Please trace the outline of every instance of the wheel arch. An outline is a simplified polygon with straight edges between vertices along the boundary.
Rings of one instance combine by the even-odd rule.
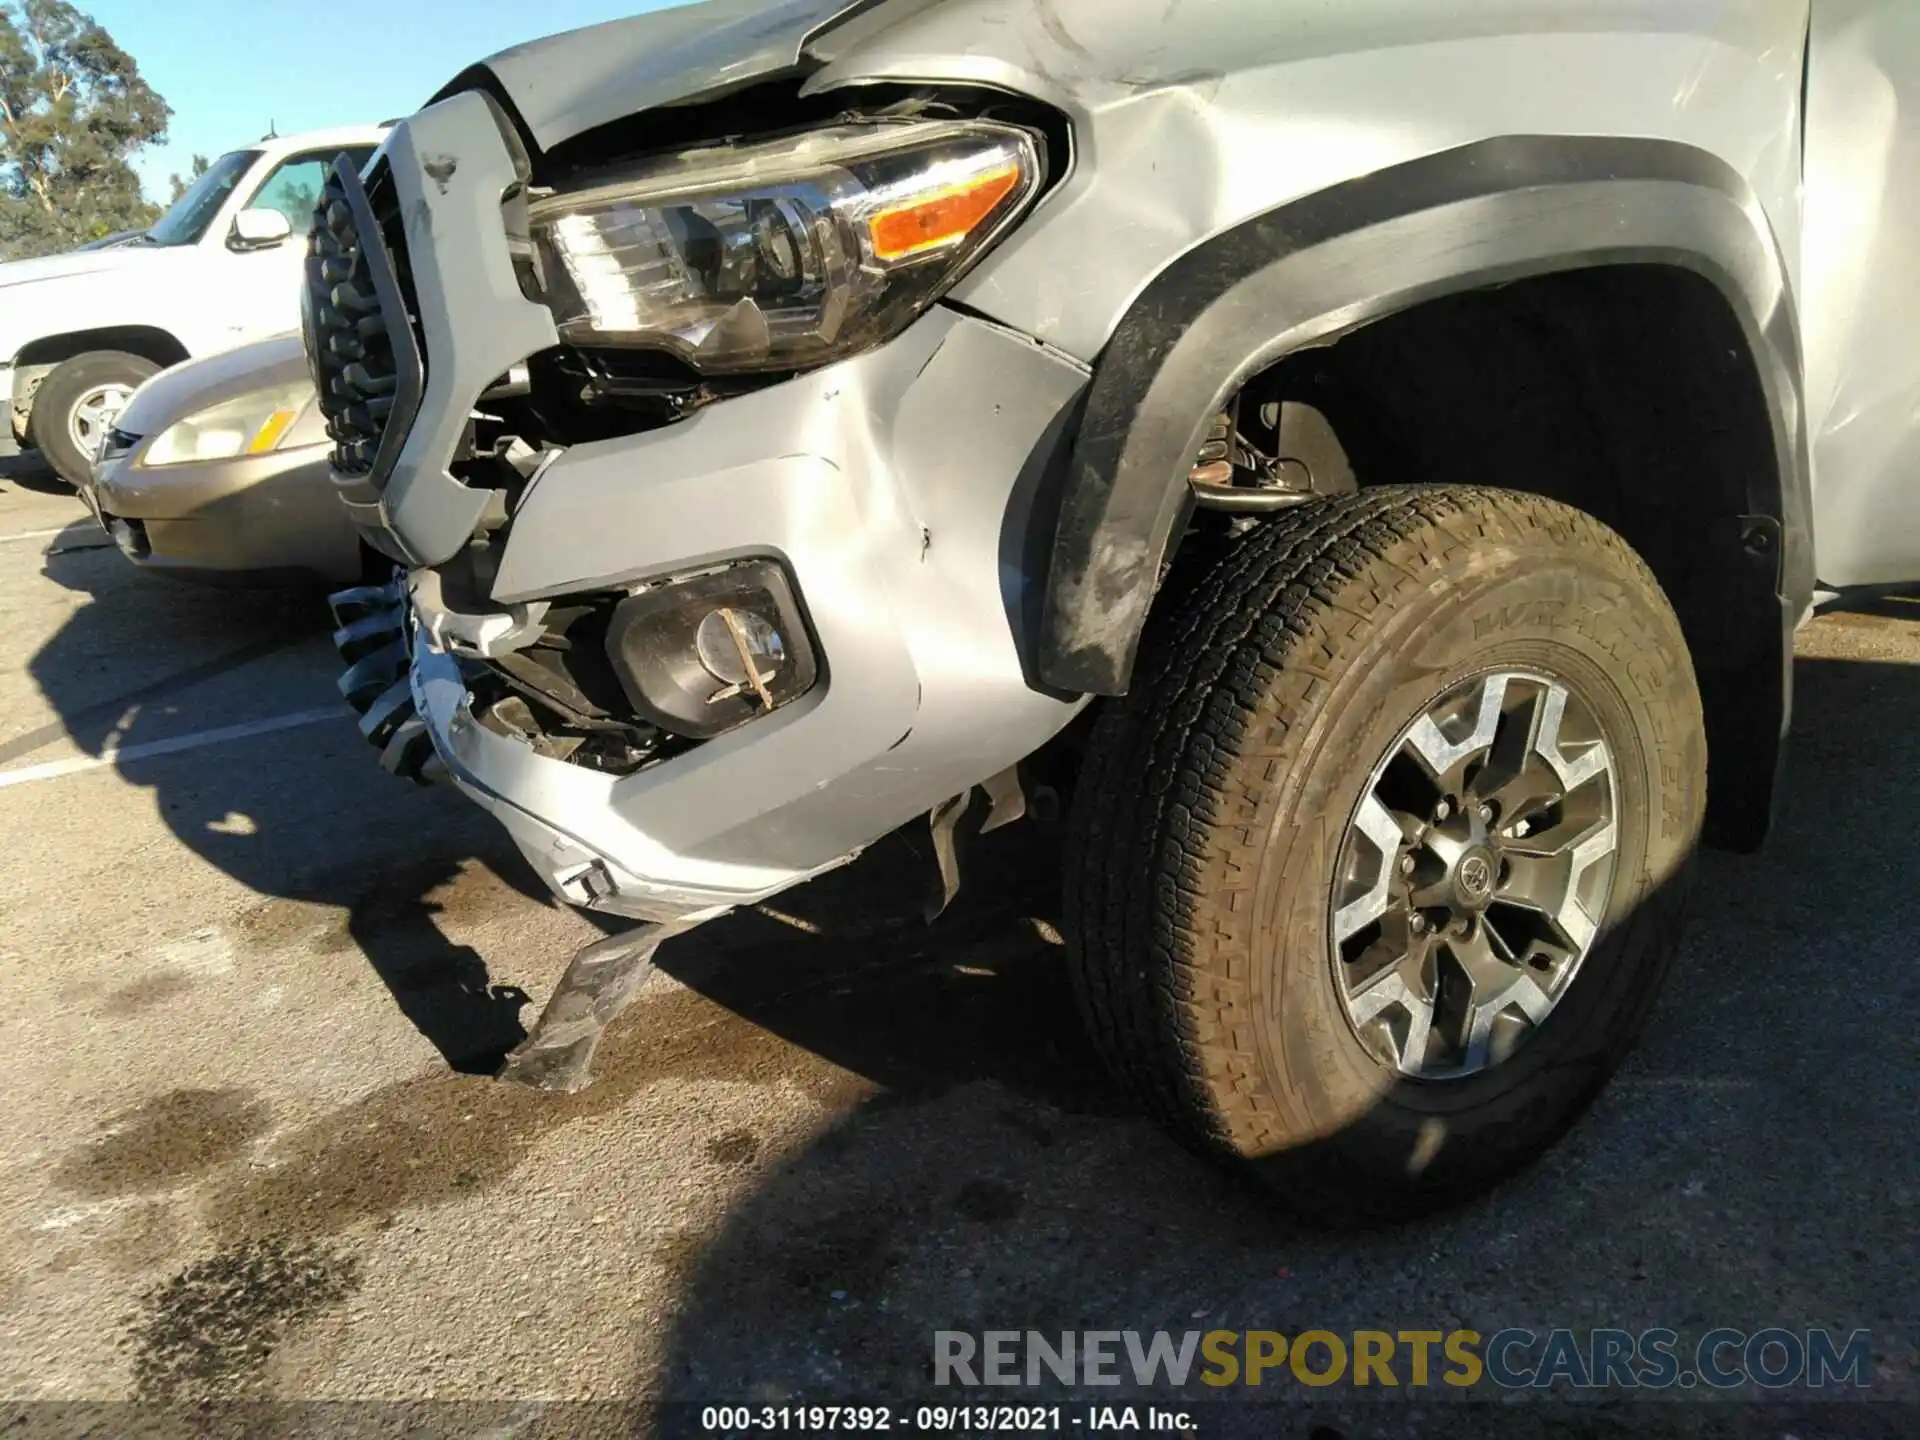
[[[1715,155],[1670,141],[1521,136],[1486,141],[1379,171],[1256,217],[1188,252],[1154,279],[1131,305],[1098,361],[1064,483],[1042,613],[1038,666],[1042,680],[1065,691],[1124,694],[1155,589],[1190,510],[1185,475],[1212,413],[1260,371],[1436,301],[1549,276],[1621,266],[1665,267],[1701,278],[1720,302],[1733,356],[1742,472],[1738,522],[1715,549],[1693,624],[1682,609],[1708,709],[1709,741],[1716,756],[1709,834],[1717,843],[1747,849],[1765,834],[1790,698],[1791,632],[1813,593],[1813,567],[1807,448],[1802,424],[1800,347],[1790,282],[1764,212],[1741,177]],[[1712,614],[1718,585],[1755,631],[1721,654],[1726,625]]]
[[[165,368],[189,358],[189,350],[173,333],[161,327],[144,325],[128,325],[90,328],[59,332],[39,337],[22,346],[12,362],[18,368],[49,367],[89,351],[112,350],[137,355]]]

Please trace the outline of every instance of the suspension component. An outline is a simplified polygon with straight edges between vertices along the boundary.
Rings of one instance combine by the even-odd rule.
[[[1248,440],[1237,422],[1239,397],[1213,416],[1187,479],[1197,507],[1238,514],[1266,513],[1298,505],[1322,495],[1346,492],[1356,488],[1352,472],[1325,417],[1312,407],[1298,402],[1273,402],[1259,407],[1259,422],[1272,436],[1276,453],[1268,454]]]
[[[1188,480],[1197,489],[1231,486],[1234,478],[1234,466],[1231,459],[1235,424],[1229,411],[1221,411],[1212,417],[1206,438],[1203,442]]]
[[[1314,498],[1311,476],[1303,465],[1269,457],[1256,450],[1239,431],[1231,408],[1214,414],[1187,481],[1198,507],[1233,513],[1264,513],[1293,506]],[[1238,483],[1244,474],[1251,483]]]

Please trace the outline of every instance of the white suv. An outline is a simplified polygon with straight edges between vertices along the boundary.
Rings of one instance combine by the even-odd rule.
[[[11,399],[13,437],[41,454],[69,484],[82,481],[105,429],[136,386],[167,365],[298,328],[302,268],[312,211],[331,163],[344,152],[363,164],[380,142],[386,127],[362,126],[272,138],[219,157],[152,228],[89,250],[0,265],[0,394]]]

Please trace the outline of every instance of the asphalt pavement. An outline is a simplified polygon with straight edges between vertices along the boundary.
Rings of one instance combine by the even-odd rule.
[[[1586,1119],[1539,1165],[1486,1200],[1420,1225],[1352,1234],[1309,1229],[1166,1140],[1112,1093],[1082,1042],[1061,971],[1054,831],[1027,824],[983,842],[958,904],[933,928],[920,920],[930,847],[909,831],[812,886],[669,943],[658,973],[603,1045],[595,1087],[561,1099],[486,1078],[594,926],[551,902],[490,819],[446,788],[418,789],[385,776],[339,702],[319,598],[246,596],[184,587],[136,573],[56,484],[0,478],[0,891],[7,897],[0,949],[0,1393],[22,1434],[88,1424],[121,1434],[138,1412],[28,1402],[334,1402],[329,1427],[522,1435],[603,1427],[698,1431],[702,1404],[928,1399],[934,1330],[1705,1328],[1870,1328],[1875,1370],[1867,1400],[1755,1408],[1752,1388],[1722,1400],[1553,1394],[1526,1409],[1294,1388],[1194,1405],[1202,1430],[1324,1437],[1447,1434],[1903,1434],[1918,1415],[1915,1120],[1920,994],[1920,603],[1893,599],[1803,632],[1790,772],[1775,841],[1762,858],[1704,857],[1689,942],[1643,1046]],[[323,1411],[253,1411],[297,1428]]]

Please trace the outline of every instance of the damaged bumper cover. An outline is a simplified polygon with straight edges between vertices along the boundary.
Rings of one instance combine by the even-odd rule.
[[[873,840],[1026,757],[1066,725],[1085,701],[1039,689],[1029,680],[1046,556],[1027,552],[1049,528],[1029,521],[1046,494],[1088,374],[1081,363],[994,324],[936,306],[893,340],[853,358],[712,405],[672,424],[550,453],[498,534],[485,597],[442,581],[441,570],[469,545],[490,496],[454,476],[459,431],[492,380],[554,341],[550,318],[519,291],[510,264],[498,198],[517,173],[507,138],[481,97],[462,94],[400,126],[385,150],[394,214],[404,217],[407,273],[419,296],[425,395],[387,473],[340,482],[368,537],[412,561],[404,590],[360,596],[341,617],[352,670],[342,686],[365,709],[363,727],[397,773],[419,776],[437,764],[502,822],[557,895],[588,910],[672,924],[762,899],[849,859]],[[620,774],[554,756],[476,715],[476,671],[540,637],[544,618],[587,595],[620,599],[728,565],[777,565],[803,615],[819,678],[793,702]]]

